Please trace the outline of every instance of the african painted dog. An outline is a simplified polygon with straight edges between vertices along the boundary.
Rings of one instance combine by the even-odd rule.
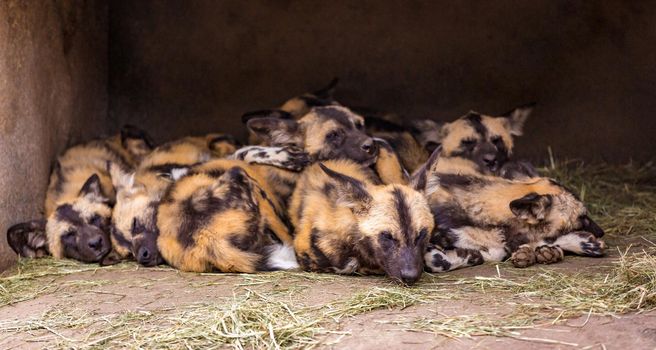
[[[375,168],[383,183],[407,183],[408,179],[405,171],[393,149],[383,140],[373,138],[364,133],[357,123],[363,118],[345,107],[339,106],[315,107],[299,120],[280,118],[277,114],[254,117],[247,120],[247,128],[259,137],[264,145],[277,146],[292,146],[304,150],[309,156],[311,162],[335,159],[350,159],[366,166],[371,166]],[[293,189],[293,179],[287,179],[291,184]]]
[[[57,159],[51,175],[45,201],[45,220],[35,220],[10,227],[8,231],[8,242],[14,251],[23,257],[39,257],[50,254],[57,258],[69,258],[87,262],[113,263],[115,259],[109,234],[109,226],[115,195],[108,168],[109,164],[126,169],[134,168],[137,159],[147,152],[151,145],[144,133],[134,133],[135,127],[125,128],[120,136],[104,140],[93,141],[86,144],[75,146],[69,149]]]
[[[370,169],[348,160],[335,160],[312,165],[303,172],[292,197],[290,208],[290,217],[295,228],[294,245],[298,261],[303,269],[309,271],[345,273],[385,274],[405,284],[412,284],[419,279],[423,270],[423,256],[430,233],[433,229],[433,219],[426,200],[420,193],[405,185],[382,185]]]
[[[514,146],[513,137],[522,135],[524,123],[532,111],[535,104],[531,104],[518,107],[498,117],[483,115],[476,112],[470,112],[466,115],[454,121],[442,125],[439,132],[439,144],[441,148],[440,157],[458,157],[473,161],[479,172],[484,174],[502,176],[506,178],[533,177],[539,175],[530,164],[523,162],[508,162]]]
[[[122,259],[133,256],[142,264],[149,266],[161,263],[154,239],[145,239],[146,233],[156,227],[154,223],[155,209],[163,193],[171,182],[185,174],[192,165],[208,161],[212,158],[214,148],[220,156],[224,150],[235,151],[230,139],[221,135],[209,135],[205,137],[187,137],[161,145],[148,155],[134,172],[125,170],[117,166],[111,166],[112,181],[117,191],[117,198],[112,217],[111,238],[116,251]],[[220,145],[227,142],[229,145]]]
[[[166,191],[157,210],[157,224],[159,231],[157,244],[163,258],[170,265],[184,271],[207,272],[215,271],[226,272],[252,272],[294,268],[298,266],[293,255],[291,229],[282,204],[276,197],[267,182],[266,174],[261,171],[264,166],[250,165],[238,160],[214,160],[195,167],[185,176],[176,182]]]
[[[314,92],[309,92],[291,98],[278,108],[274,109],[261,110],[245,113],[242,117],[242,122],[246,124],[249,119],[260,117],[276,117],[280,119],[299,120],[307,114],[314,108],[318,107],[337,106],[343,106],[335,100],[333,96],[338,81],[335,77],[327,86]],[[364,118],[358,113],[352,113],[349,115],[358,130],[364,130]],[[249,130],[249,144],[254,145],[265,144],[255,131]],[[293,132],[292,129],[287,131]]]
[[[409,171],[414,172],[423,164],[437,147],[441,146],[442,156],[449,157],[457,157],[474,161],[479,172],[508,178],[531,177],[539,175],[528,162],[508,162],[513,149],[513,137],[522,135],[523,125],[533,109],[534,104],[528,104],[514,109],[497,117],[482,115],[473,111],[454,121],[447,123],[439,123],[428,119],[416,120],[401,124],[378,118],[366,117],[366,129],[369,134],[382,138],[389,142],[397,152],[403,164]]]
[[[537,177],[519,180],[513,180],[479,174],[473,162],[469,162],[470,170],[466,170],[468,164],[457,158],[440,157],[438,148],[424,168],[413,177],[413,186],[426,195],[435,219],[435,226],[425,258],[427,269],[434,272],[447,271],[462,267],[480,264],[486,261],[502,261],[509,257],[515,266],[523,267],[538,263],[554,263],[562,260],[564,252],[594,257],[603,255],[606,245],[600,238],[605,232],[589,218],[584,204],[570,191],[551,179]]]
[[[213,159],[236,156],[250,163],[266,164],[300,170],[306,161],[306,154],[281,148],[265,147],[246,147],[233,154],[236,144],[233,138],[228,135],[211,134],[205,137],[188,137],[165,144],[154,150],[140,165],[134,173],[125,172],[116,166],[111,168],[113,182],[117,190],[117,200],[112,218],[111,238],[121,258],[135,257],[140,264],[147,266],[154,266],[163,262],[156,245],[158,230],[156,219],[158,206],[162,196],[171,184],[186,174],[193,166],[201,164]]]

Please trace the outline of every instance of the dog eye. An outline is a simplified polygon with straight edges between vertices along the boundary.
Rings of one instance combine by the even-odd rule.
[[[103,225],[103,218],[98,215],[94,215],[90,220],[89,222],[90,224],[95,226],[100,227]]]
[[[415,244],[416,244],[423,241],[425,238],[428,232],[426,228],[422,228],[424,229],[421,229],[416,239]]]
[[[502,138],[499,136],[495,136],[491,138],[492,143],[494,143],[496,145],[500,144],[501,142],[502,144]]]
[[[137,231],[137,229],[138,223],[137,218],[133,218],[133,221],[131,227],[131,234],[139,233]]]
[[[461,143],[462,146],[467,148],[471,148],[476,145],[476,140],[470,139],[464,139],[466,140],[462,140]]]
[[[382,231],[380,234],[381,238],[386,239],[384,240],[394,241],[395,239],[390,232],[386,231]]]
[[[341,134],[337,131],[331,131],[331,132],[327,134],[326,139],[330,141],[334,141],[338,139],[340,135]]]

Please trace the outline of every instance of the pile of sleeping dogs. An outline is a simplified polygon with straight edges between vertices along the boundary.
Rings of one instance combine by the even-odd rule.
[[[72,147],[58,158],[51,175],[45,203],[45,218],[15,225],[7,231],[10,246],[23,257],[51,256],[107,265],[131,258],[148,267],[164,263],[184,271],[253,272],[300,268],[310,271],[350,274],[385,274],[407,285],[418,281],[423,271],[440,272],[495,261],[509,260],[518,267],[559,262],[566,252],[593,257],[604,255],[603,230],[588,217],[586,207],[574,193],[550,178],[540,177],[529,163],[510,161],[514,137],[519,136],[533,106],[523,106],[497,117],[472,112],[444,125],[425,119],[404,126],[394,115],[343,106],[332,98],[335,82],[324,89],[292,98],[278,109],[246,113],[242,118],[250,133],[249,146],[240,147],[232,136],[217,134],[185,138],[154,147],[148,136],[136,127],[126,126],[118,136]]]

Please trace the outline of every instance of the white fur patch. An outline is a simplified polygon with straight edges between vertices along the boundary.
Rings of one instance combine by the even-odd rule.
[[[257,164],[262,164],[281,165],[290,160],[289,153],[282,147],[270,147],[250,146],[243,147],[235,152],[230,158],[235,159],[240,159],[250,164],[256,163]]]
[[[188,168],[184,167],[186,168],[175,168],[171,170],[171,177],[173,181],[177,181],[184,176],[189,172],[189,168]]]
[[[295,269],[299,267],[299,265],[296,259],[294,250],[291,246],[282,244],[278,244],[269,247],[269,255],[267,264],[270,268],[282,270],[288,270]]]

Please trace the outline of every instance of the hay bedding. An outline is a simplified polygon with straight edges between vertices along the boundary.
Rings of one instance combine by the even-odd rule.
[[[613,248],[609,258],[599,259],[568,257],[565,263],[545,267],[537,266],[522,270],[512,268],[508,263],[489,265],[438,275],[427,275],[413,288],[400,287],[381,277],[357,277],[287,272],[251,275],[243,274],[189,274],[166,268],[143,269],[130,262],[104,268],[63,260],[43,259],[23,260],[0,278],[0,347],[95,348],[303,348],[344,344],[349,339],[352,320],[361,320],[363,327],[392,330],[400,334],[423,334],[431,345],[442,337],[464,339],[479,336],[505,337],[520,341],[562,346],[587,345],[553,336],[526,336],[526,331],[566,323],[577,316],[587,324],[591,317],[630,313],[651,315],[656,305],[656,168],[653,164],[610,167],[573,162],[556,164],[553,160],[543,173],[561,180],[580,193],[597,221],[606,231]],[[449,306],[462,306],[460,310],[447,310]]]

